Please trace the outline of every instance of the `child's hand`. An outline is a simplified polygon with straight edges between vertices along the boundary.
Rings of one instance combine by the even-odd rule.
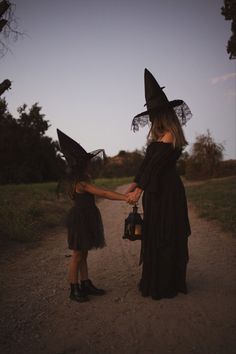
[[[133,202],[131,202],[129,195],[129,194],[128,192],[125,196],[125,201],[130,204],[133,204]]]
[[[134,192],[130,192],[132,193],[128,193],[127,196],[127,202],[132,205],[134,205],[136,202],[134,198]]]
[[[134,196],[134,192],[131,192],[127,194],[127,202],[132,205],[133,204],[135,204]]]
[[[141,195],[142,191],[140,188],[136,188],[135,191],[127,194],[128,198],[128,202],[129,204],[133,204],[137,203]]]

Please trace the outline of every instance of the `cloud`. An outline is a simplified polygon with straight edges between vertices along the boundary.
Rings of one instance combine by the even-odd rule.
[[[217,84],[218,82],[225,81],[229,79],[231,79],[236,78],[236,73],[229,73],[221,76],[215,77],[214,77],[210,79],[212,84]]]
[[[227,97],[231,98],[232,97],[236,97],[236,90],[228,90],[226,94]]]

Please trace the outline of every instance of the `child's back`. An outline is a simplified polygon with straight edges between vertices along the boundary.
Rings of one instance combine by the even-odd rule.
[[[68,236],[68,245],[70,249],[83,250],[89,250],[95,248],[101,248],[105,246],[104,231],[100,212],[95,203],[95,199],[94,195],[86,192],[82,193],[74,193],[74,206],[70,210],[68,214],[67,220]]]

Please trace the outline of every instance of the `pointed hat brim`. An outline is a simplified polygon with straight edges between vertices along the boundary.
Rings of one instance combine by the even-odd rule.
[[[138,114],[133,118],[131,128],[135,131],[139,130],[139,126],[143,127],[154,120],[156,116],[170,109],[174,111],[182,125],[185,125],[186,123],[192,116],[190,109],[184,101],[180,99],[169,101],[163,90],[165,88],[160,86],[154,77],[149,70],[145,67],[144,73],[144,77],[145,95],[147,110],[142,112]]]
[[[61,131],[61,130],[57,129],[57,133],[59,142],[60,149],[64,156],[68,164],[71,168],[78,168],[78,166],[82,166],[83,165],[88,161],[95,157],[103,159],[107,158],[104,149],[99,149],[89,152],[88,152],[77,142]]]

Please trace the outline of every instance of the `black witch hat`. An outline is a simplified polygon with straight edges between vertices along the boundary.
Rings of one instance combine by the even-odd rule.
[[[132,128],[134,132],[139,130],[139,126],[143,127],[150,122],[154,122],[153,121],[156,115],[169,109],[173,109],[180,121],[181,125],[185,125],[188,120],[192,117],[192,113],[187,105],[184,101],[179,99],[175,100],[169,101],[163,90],[166,87],[160,87],[153,75],[145,67],[144,75],[145,95],[147,110],[138,114],[133,118],[132,123]]]
[[[88,153],[82,146],[64,133],[58,129],[57,128],[57,132],[59,141],[60,149],[64,156],[71,171],[75,173],[80,171],[86,167],[88,161],[89,161],[93,158],[97,157],[101,158],[105,158],[105,153],[104,149],[98,149]]]

